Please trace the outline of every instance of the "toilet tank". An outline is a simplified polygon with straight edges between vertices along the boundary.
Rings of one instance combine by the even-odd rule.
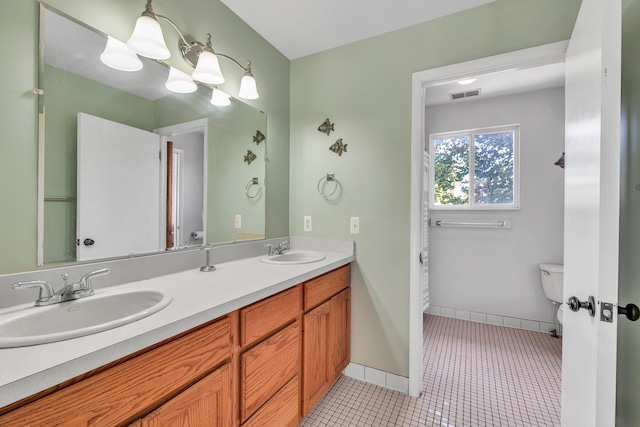
[[[542,286],[546,297],[551,300],[559,303],[563,303],[563,265],[553,264],[539,264]]]

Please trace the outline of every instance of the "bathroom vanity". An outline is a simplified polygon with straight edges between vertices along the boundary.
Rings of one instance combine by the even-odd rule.
[[[124,285],[135,289],[152,288],[170,292],[175,299],[168,307],[147,318],[112,330],[61,342],[11,349],[0,349],[0,363],[11,368],[0,376],[0,394],[5,396],[0,413],[0,426],[112,425],[123,426],[211,425],[216,426],[295,426],[322,396],[349,363],[350,297],[350,265],[354,254],[326,252],[326,259],[316,263],[284,266],[264,264],[255,257],[219,264],[215,272],[189,271]]]

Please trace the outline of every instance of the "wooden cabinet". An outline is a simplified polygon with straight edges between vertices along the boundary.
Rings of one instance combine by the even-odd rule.
[[[273,333],[288,323],[297,318],[300,312],[300,287],[296,286],[243,308],[240,311],[241,330],[240,334],[241,340],[241,347],[244,348]]]
[[[231,405],[231,389],[230,384],[231,378],[230,365],[227,363],[166,403],[141,420],[140,427],[183,427],[187,426],[208,427],[227,427],[232,424]]]
[[[306,415],[310,410],[322,397],[337,378],[345,369],[350,360],[350,267],[346,266],[328,273],[304,284],[304,299],[305,309],[310,308],[303,314],[303,354],[302,367],[303,371],[302,388],[302,416]]]
[[[298,376],[296,375],[250,418],[243,424],[243,427],[293,427],[297,426],[300,420],[299,415],[299,385]]]
[[[60,390],[18,408],[0,417],[0,426],[104,426],[127,425],[153,411],[160,405],[186,389],[220,365],[230,357],[231,334],[229,321],[226,317],[173,340],[74,383]]]
[[[327,301],[304,315],[303,322],[304,326],[303,341],[303,415],[306,415],[309,411],[320,399],[329,388],[330,384],[329,366],[328,361],[329,318],[331,303]]]
[[[350,313],[350,266],[347,265],[238,310],[214,321],[74,379],[21,403],[6,408],[0,417],[0,427],[88,426],[171,427],[175,426],[294,427],[323,395],[349,363]]]
[[[350,362],[350,306],[351,300],[349,287],[335,296],[331,299],[329,341],[329,364],[330,382],[333,383],[341,374]]]
[[[299,324],[297,321],[242,354],[240,366],[241,372],[240,379],[241,395],[241,422],[245,421],[257,410],[263,405],[294,376],[298,374],[299,360]]]
[[[239,363],[240,377],[240,422],[250,426],[268,425],[273,426],[296,426],[299,420],[299,384],[298,379],[300,359],[300,340],[301,286],[297,286],[244,308],[240,312],[240,338],[242,350]]]

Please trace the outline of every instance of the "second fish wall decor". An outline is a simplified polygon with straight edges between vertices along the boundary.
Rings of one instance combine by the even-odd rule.
[[[255,145],[258,145],[265,140],[265,135],[259,130],[257,130],[255,136],[253,136],[253,142],[257,144]]]
[[[347,152],[347,145],[349,144],[344,144],[342,138],[339,138],[334,144],[329,147],[329,150],[341,156],[343,152]]]
[[[244,157],[244,162],[245,162],[249,165],[257,158],[256,154],[251,151],[252,150],[247,150],[247,154]]]

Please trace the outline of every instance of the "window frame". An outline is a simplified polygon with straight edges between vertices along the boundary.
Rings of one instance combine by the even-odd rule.
[[[429,134],[429,143],[428,147],[429,159],[429,186],[428,190],[429,196],[429,209],[434,210],[460,210],[464,211],[475,210],[520,210],[520,124],[509,124],[511,125],[494,126]],[[513,164],[513,203],[503,204],[483,204],[475,203],[475,135],[480,134],[502,133],[512,131],[514,135]],[[435,205],[435,168],[434,141],[438,139],[467,136],[469,136],[469,203],[462,205]]]

